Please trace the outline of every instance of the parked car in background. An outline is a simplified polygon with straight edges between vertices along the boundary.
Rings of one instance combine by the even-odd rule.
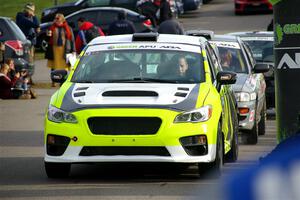
[[[235,14],[241,14],[254,12],[263,11],[268,11],[272,12],[273,8],[271,2],[270,4],[269,0],[234,0],[235,6]]]
[[[258,140],[258,135],[262,135],[265,134],[266,110],[266,100],[265,91],[266,85],[263,74],[269,70],[269,66],[266,64],[256,63],[256,62],[249,47],[238,37],[234,36],[214,35],[210,43],[218,47],[219,52],[219,56],[223,70],[233,71],[237,73],[237,82],[232,86],[238,103],[239,121],[239,129],[245,134],[247,143],[252,144],[256,144]],[[227,66],[225,65],[227,56],[223,56],[229,52],[230,64]]]
[[[97,26],[101,27],[101,28],[106,35],[110,24],[117,19],[118,14],[123,10],[125,10],[127,14],[127,19],[133,22],[137,32],[150,32],[153,28],[150,20],[146,18],[146,17],[135,12],[124,8],[110,7],[99,7],[95,8],[89,8],[78,11],[69,15],[65,17],[68,23],[72,27],[75,37],[79,30],[78,26],[77,21],[80,17],[83,17]],[[47,45],[46,34],[46,30],[51,26],[51,22],[41,24],[41,31],[38,36],[37,41],[37,46],[44,50],[45,50]]]
[[[119,7],[126,8],[133,11],[137,12],[137,1],[139,0],[79,0],[74,2],[62,4],[54,7],[44,9],[42,13],[41,20],[42,23],[46,22],[53,21],[54,18],[56,13],[61,13],[65,15],[66,16],[77,11],[88,8],[97,7]],[[183,13],[183,7],[182,0],[169,0],[170,2],[171,9],[173,13],[174,16],[176,16]]]
[[[203,0],[183,0],[183,5],[184,11],[189,11],[196,10],[203,4]]]
[[[16,70],[19,71],[25,69],[29,71],[29,75],[32,75],[35,69],[29,68],[29,55],[31,43],[29,40],[27,40],[25,36],[21,30],[16,24],[14,21],[9,18],[5,17],[0,17],[0,42],[4,44],[5,45],[4,58],[4,59],[11,58],[14,60]]]
[[[275,92],[274,71],[274,50],[273,52],[274,44],[274,36],[273,32],[257,31],[253,31],[255,32],[240,32],[230,33],[230,35],[235,35],[240,37],[251,49],[254,57],[257,63],[264,63],[269,64],[270,68],[270,70],[264,74],[265,79],[266,83],[266,98],[267,108],[274,108],[275,106]]]

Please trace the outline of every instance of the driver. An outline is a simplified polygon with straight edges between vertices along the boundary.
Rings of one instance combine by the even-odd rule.
[[[188,68],[188,64],[187,61],[185,57],[181,56],[180,58],[179,56],[178,63],[179,75],[182,77],[186,76],[186,73],[189,67]]]

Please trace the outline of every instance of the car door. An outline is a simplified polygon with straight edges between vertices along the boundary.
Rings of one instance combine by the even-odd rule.
[[[252,76],[254,80],[253,83],[255,83],[255,89],[257,96],[257,108],[256,113],[261,113],[261,111],[263,108],[265,101],[265,91],[266,85],[263,74],[261,73],[253,73]],[[247,45],[243,44],[243,49],[244,49],[249,62],[250,62],[251,67],[252,71],[254,67],[256,62],[250,49]]]
[[[222,85],[219,93],[220,93],[221,100],[222,106],[222,131],[224,134],[224,142],[227,142],[230,147],[230,143],[233,133],[232,117],[231,112],[231,103],[229,91],[230,91],[229,87],[231,86],[227,85]],[[213,81],[216,86],[216,76],[219,71],[220,67],[218,59],[212,48],[208,43],[206,46],[206,48],[208,60],[211,70],[213,73],[212,77],[214,77]]]

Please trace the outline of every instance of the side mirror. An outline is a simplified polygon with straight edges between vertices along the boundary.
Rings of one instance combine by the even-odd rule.
[[[219,73],[218,71],[217,77],[217,81],[219,85],[223,85],[234,84],[236,81],[236,74],[235,72],[227,71],[220,71]]]
[[[255,64],[255,65],[253,69],[253,72],[256,73],[263,73],[268,72],[270,68],[269,64],[263,63],[259,63]]]
[[[222,85],[226,85],[233,84],[236,82],[236,74],[235,72],[227,71],[220,71],[219,73],[218,71],[217,78],[217,90],[220,91]]]
[[[55,70],[51,72],[51,78],[52,82],[63,84],[66,80],[68,75],[68,72],[65,70]]]

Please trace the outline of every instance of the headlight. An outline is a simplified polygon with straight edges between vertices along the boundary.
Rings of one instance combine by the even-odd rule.
[[[209,120],[211,116],[212,112],[212,106],[210,105],[206,105],[208,106],[204,106],[198,109],[197,109],[187,112],[180,114],[175,118],[174,123],[189,122],[203,122]]]
[[[251,101],[256,99],[256,93],[254,92],[250,93],[244,92],[238,92],[236,93],[235,94],[236,100],[239,102],[244,102]]]
[[[43,11],[43,16],[47,16],[48,15],[56,12],[58,10],[56,9],[48,9]]]
[[[49,105],[48,110],[48,120],[58,123],[64,122],[69,123],[76,123],[78,122],[76,116],[72,114],[59,109],[51,105]]]

